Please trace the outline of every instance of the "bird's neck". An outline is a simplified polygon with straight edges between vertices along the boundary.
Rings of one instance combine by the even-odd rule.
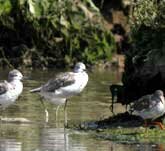
[[[74,69],[74,73],[83,73],[85,71],[81,70],[77,70],[79,69],[75,70]]]
[[[12,79],[14,80],[10,80],[7,82],[15,84],[20,83],[18,84],[23,83],[21,81],[17,79]]]

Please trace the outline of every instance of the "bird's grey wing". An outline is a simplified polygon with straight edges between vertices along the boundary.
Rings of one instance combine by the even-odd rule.
[[[132,109],[138,111],[142,111],[142,110],[150,108],[150,103],[151,95],[147,95],[142,97],[134,103],[131,107]]]
[[[57,75],[54,79],[49,80],[43,87],[42,89],[45,91],[49,92],[53,92],[58,89],[62,87],[63,87],[73,84],[75,81],[74,74],[70,72],[65,72],[67,73],[62,73]]]
[[[154,95],[151,96],[150,104],[150,108],[152,108],[158,104],[158,103],[162,102],[161,98]]]
[[[7,92],[8,91],[8,87],[6,83],[0,83],[0,95],[1,95]]]

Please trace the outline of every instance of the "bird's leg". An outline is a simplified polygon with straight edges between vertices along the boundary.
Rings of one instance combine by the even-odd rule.
[[[0,122],[2,122],[3,118],[3,108],[0,108],[0,113],[1,111],[0,116]]]
[[[60,107],[60,105],[58,105],[56,109],[55,118],[56,122],[58,122],[58,111]]]
[[[49,119],[49,114],[47,109],[44,103],[43,98],[41,98],[40,101],[44,108],[45,114],[45,122],[47,123]]]
[[[148,124],[146,120],[144,120],[144,127],[147,127],[148,125]]]
[[[67,99],[66,99],[64,107],[64,127],[67,127],[68,126],[67,119],[67,107],[66,109],[67,105]]]
[[[165,129],[164,125],[160,122],[152,122],[152,124],[157,125],[161,128],[160,129],[164,130]]]
[[[45,122],[48,123],[49,118],[49,114],[47,109],[45,107]]]
[[[145,133],[146,131],[148,135],[148,130],[147,126],[148,126],[147,120],[144,120],[144,121]]]
[[[112,112],[113,115],[115,115],[113,110],[114,106],[114,95],[112,93],[112,101],[110,107],[109,107],[111,112]]]
[[[3,109],[0,105],[0,112],[1,116],[0,114],[0,120],[2,120],[3,116]]]
[[[1,110],[2,119],[5,118],[6,118],[6,109],[5,111],[6,107],[3,107]]]
[[[109,107],[112,114],[115,115],[115,114],[113,110],[114,106],[113,102]]]
[[[150,125],[157,125],[161,128],[160,129],[164,130],[165,129],[164,125],[160,122],[152,122],[148,124],[146,120],[145,119],[145,124],[144,125],[146,128],[147,130],[147,126]]]

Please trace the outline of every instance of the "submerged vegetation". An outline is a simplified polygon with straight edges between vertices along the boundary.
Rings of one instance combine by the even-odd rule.
[[[35,0],[4,0],[0,2],[0,66],[6,65],[10,66],[12,65],[16,67],[22,66],[29,67],[61,67],[79,60],[83,60],[85,63],[92,64],[99,60],[110,60],[112,55],[113,51],[115,51],[115,45],[113,37],[110,31],[104,28],[104,21],[98,9],[91,0],[82,0],[84,1],[76,0],[41,0],[43,1]]]

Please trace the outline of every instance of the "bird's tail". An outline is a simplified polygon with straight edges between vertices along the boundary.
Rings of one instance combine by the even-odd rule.
[[[40,92],[41,91],[41,87],[36,88],[29,91],[32,93]]]

